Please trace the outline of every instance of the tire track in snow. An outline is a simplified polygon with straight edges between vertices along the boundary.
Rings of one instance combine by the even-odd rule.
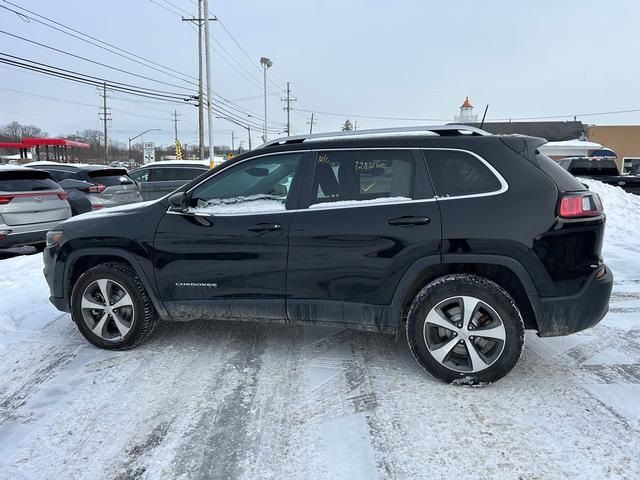
[[[19,408],[23,407],[30,398],[43,384],[51,379],[61,371],[76,355],[75,349],[66,350],[54,347],[49,347],[46,354],[43,356],[41,364],[36,370],[29,374],[27,378],[19,384],[19,386],[7,395],[3,394],[0,398],[0,425],[9,420],[14,420],[20,416]],[[23,374],[25,368],[17,368],[19,376]]]
[[[263,339],[265,326],[245,324],[245,328],[252,335],[236,335],[233,345],[236,352],[226,362],[222,369],[212,378],[208,378],[206,394],[210,403],[202,409],[191,430],[185,434],[186,440],[179,455],[181,462],[177,469],[177,476],[193,479],[228,478],[237,478],[241,476],[240,461],[247,439],[253,403],[265,345]]]

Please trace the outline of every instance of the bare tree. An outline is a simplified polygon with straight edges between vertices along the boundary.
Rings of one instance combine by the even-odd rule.
[[[7,141],[18,142],[23,138],[28,137],[47,137],[48,134],[35,125],[23,125],[15,121],[14,121],[0,127],[0,137]]]

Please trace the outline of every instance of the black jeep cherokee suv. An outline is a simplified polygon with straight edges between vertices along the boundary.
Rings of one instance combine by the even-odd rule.
[[[277,140],[220,165],[164,199],[87,214],[66,221],[50,232],[43,262],[53,304],[62,311],[70,312],[81,333],[96,346],[112,349],[131,348],[147,338],[159,320],[224,319],[326,324],[390,333],[403,330],[418,362],[433,375],[447,382],[483,383],[498,380],[513,368],[522,352],[525,328],[536,330],[540,336],[567,335],[595,325],[607,312],[613,277],[600,258],[605,220],[600,199],[538,149],[546,140],[521,136],[496,136],[470,127],[446,125],[441,127],[294,137]]]

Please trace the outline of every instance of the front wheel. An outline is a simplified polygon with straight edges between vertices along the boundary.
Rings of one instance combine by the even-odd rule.
[[[82,274],[73,288],[71,301],[72,317],[81,333],[90,343],[101,348],[119,350],[132,348],[147,338],[157,326],[158,316],[150,299],[136,272],[127,265],[118,263],[106,263],[94,267]]]
[[[516,364],[522,352],[524,344],[524,324],[518,308],[508,293],[494,282],[479,276],[467,274],[453,274],[435,280],[421,290],[413,301],[407,319],[406,332],[410,349],[421,366],[434,376],[448,383],[481,384],[495,382],[507,374]]]

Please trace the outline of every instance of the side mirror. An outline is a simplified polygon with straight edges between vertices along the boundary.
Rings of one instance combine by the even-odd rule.
[[[187,195],[183,192],[179,192],[174,194],[169,197],[170,209],[172,211],[183,213],[188,210],[188,200]]]

